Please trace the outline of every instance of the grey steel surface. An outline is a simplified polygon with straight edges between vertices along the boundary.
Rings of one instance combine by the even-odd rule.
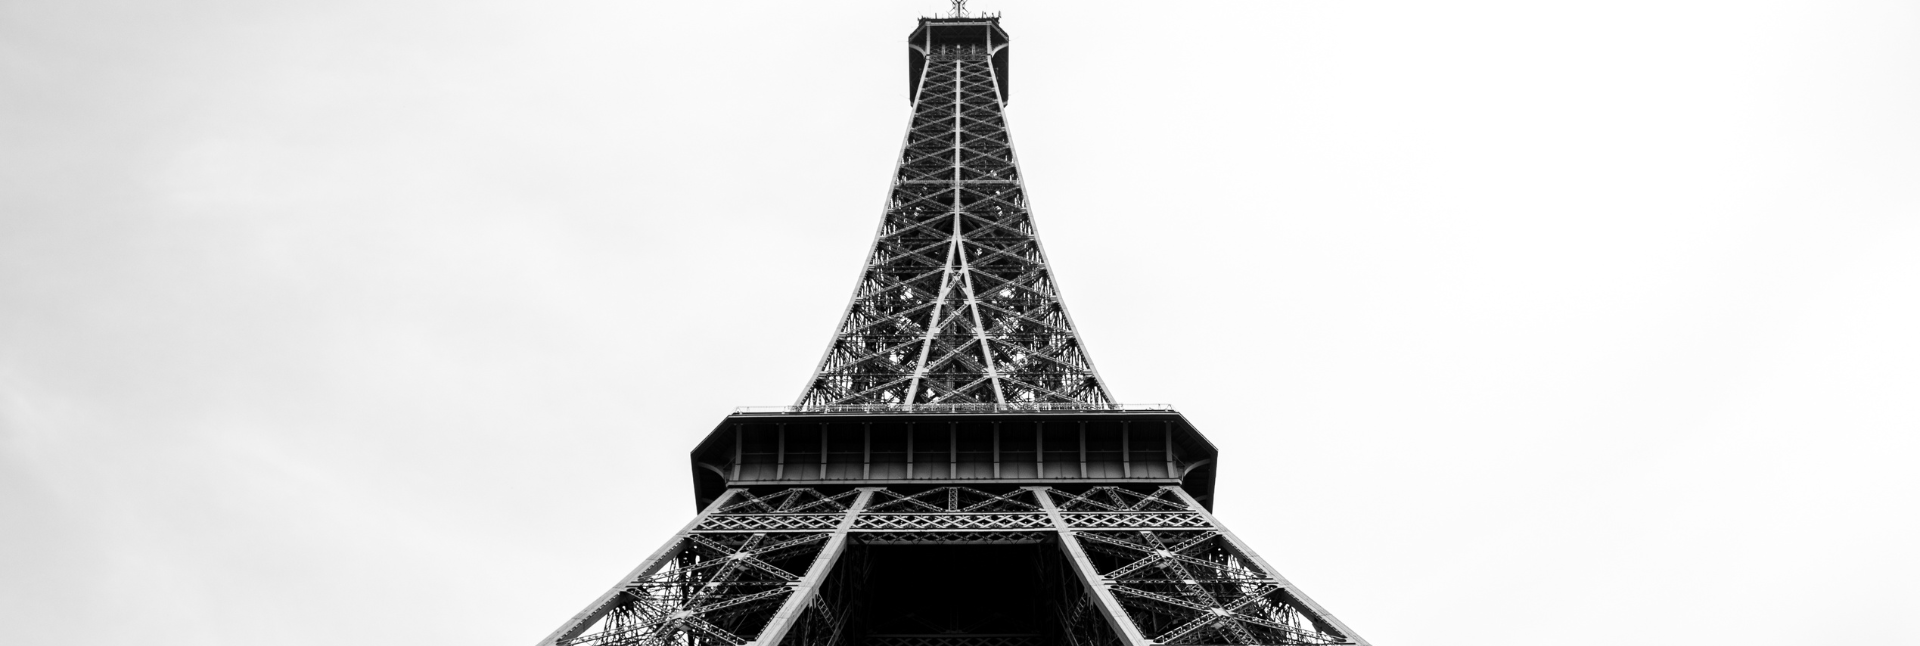
[[[547,646],[698,644],[827,646],[865,643],[865,583],[873,575],[859,566],[867,549],[883,546],[1055,545],[1053,563],[1068,594],[1051,601],[1059,622],[1031,635],[981,635],[981,639],[1089,646],[1144,646],[1152,644],[1366,645],[1361,638],[1275,573],[1177,485],[1152,488],[1072,485],[982,489],[960,486],[904,489],[869,487],[834,493],[799,486],[765,491],[729,490],[642,567],[543,642]],[[928,636],[883,635],[874,642],[927,641]],[[972,635],[945,635],[963,642]]]
[[[1060,299],[1032,225],[1005,122],[1007,39],[996,18],[966,18],[958,7],[954,19],[922,19],[909,48],[915,110],[883,223],[859,287],[813,380],[794,406],[741,409],[724,420],[691,452],[698,516],[632,572],[541,642],[541,646],[947,646],[1353,645],[1369,644],[1282,576],[1214,518],[1209,507],[1219,451],[1181,414],[1164,405],[1117,405],[1093,368]]]
[[[1063,302],[1035,229],[1004,113],[1003,80],[1007,42],[995,19],[924,20],[910,45],[917,73],[913,115],[882,222],[862,275],[834,337],[796,407],[875,405],[908,409],[927,404],[1112,403],[1113,398],[1095,370]]]
[[[1058,508],[1044,490],[1036,490],[1035,494],[1042,504],[1060,537],[1059,544],[1071,562],[1074,574],[1090,592],[1100,613],[1117,631],[1126,646],[1149,646],[1150,642],[1141,632],[1115,597],[1107,581],[1093,565],[1085,550],[1073,536],[1073,527],[1061,514]]]
[[[1219,452],[1178,410],[1091,410],[945,413],[930,411],[857,414],[824,412],[734,414],[722,420],[690,454],[696,507],[729,487],[769,485],[874,486],[945,483],[1043,484],[1061,482],[1162,485],[1179,484],[1205,504],[1210,504]]]

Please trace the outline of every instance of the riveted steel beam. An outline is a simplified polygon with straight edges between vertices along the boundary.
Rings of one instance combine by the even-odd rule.
[[[1369,642],[1355,632],[1289,581],[1255,552],[1242,540],[1227,528],[1203,506],[1189,494],[1179,487],[1164,487],[1169,491],[1183,500],[1206,518],[1209,524],[1231,545],[1237,556],[1259,568],[1262,574],[1277,582],[1286,593],[1309,611],[1312,620],[1342,635],[1358,646],[1371,646]]]
[[[859,494],[849,506],[827,543],[799,582],[792,586],[792,591],[757,638],[752,642],[752,646],[768,646],[779,644],[812,599],[847,547],[850,532],[857,518],[873,496],[877,488],[861,488]]]
[[[1127,646],[1150,646],[1151,642],[1144,636],[1115,597],[1110,587],[1094,566],[1075,536],[1076,530],[1069,525],[1049,495],[1047,487],[1027,487],[1038,499],[1059,535],[1059,542],[1077,578],[1092,596],[1102,616],[1106,618],[1113,631],[1122,638]]]
[[[625,577],[539,643],[538,646],[553,646],[559,641],[574,638],[608,613],[617,603],[618,598],[629,588],[652,576],[682,551],[686,546],[693,530],[726,505],[738,494],[745,490],[736,488],[727,490],[717,497],[699,514]]]

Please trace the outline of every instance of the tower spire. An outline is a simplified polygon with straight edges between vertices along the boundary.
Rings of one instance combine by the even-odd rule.
[[[912,37],[914,109],[881,224],[860,281],[830,345],[796,405],[803,408],[853,406],[903,409],[930,404],[1024,408],[1112,404],[1110,392],[1098,375],[1071,320],[1036,233],[1004,113],[1008,40],[994,18],[970,19],[924,19]],[[964,0],[954,0],[955,16],[964,15]]]

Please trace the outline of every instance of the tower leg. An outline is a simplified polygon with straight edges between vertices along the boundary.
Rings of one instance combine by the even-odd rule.
[[[686,548],[690,534],[711,516],[734,500],[744,489],[727,489],[668,541],[619,582],[539,643],[538,646],[552,646],[578,636],[586,629],[599,621],[616,606],[620,604],[625,593],[653,575],[676,557]]]
[[[1309,612],[1304,614],[1318,623],[1325,622],[1319,628],[1326,632],[1337,632],[1359,646],[1370,646],[1370,642],[1360,636],[1289,581],[1255,552],[1248,545],[1222,524],[1181,487],[1167,487],[1171,492],[1181,498],[1194,510],[1205,518],[1215,531],[1219,532],[1238,558],[1244,559],[1253,565],[1266,577],[1273,581]]]
[[[1104,486],[1075,494],[1048,487],[1034,487],[1062,538],[1062,544],[1088,589],[1097,597],[1117,632],[1134,645],[1221,644],[1273,646],[1369,646],[1366,642],[1285,579],[1228,530],[1180,486],[1167,486],[1147,494],[1121,487]]]
[[[1028,487],[1036,496],[1047,513],[1056,531],[1060,534],[1059,542],[1076,576],[1093,597],[1100,612],[1127,646],[1151,646],[1151,642],[1147,640],[1114,596],[1106,581],[1095,568],[1084,548],[1074,536],[1075,532],[1069,525],[1048,493],[1048,487]]]
[[[754,642],[752,646],[769,646],[780,644],[802,613],[814,599],[822,584],[846,549],[850,531],[859,515],[871,499],[876,488],[861,488],[819,554],[814,560],[801,580],[792,586],[792,591]]]
[[[791,488],[759,497],[744,489],[730,489],[708,506],[698,517],[625,579],[539,644],[543,646],[658,646],[674,644],[705,646],[743,646],[778,643],[846,548],[848,530],[872,490],[858,490],[830,496],[809,488]]]

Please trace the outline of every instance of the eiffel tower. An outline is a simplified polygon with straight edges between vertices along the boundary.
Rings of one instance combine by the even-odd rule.
[[[1075,331],[1035,232],[1006,122],[1009,44],[996,16],[969,17],[958,5],[951,18],[922,18],[907,42],[913,114],[880,228],[853,297],[811,382],[793,406],[739,409],[720,423],[690,454],[698,515],[634,570],[542,641],[540,646],[1004,646],[1307,645],[1368,643],[1278,573],[1210,513],[1218,451],[1171,406],[1116,404]]]

